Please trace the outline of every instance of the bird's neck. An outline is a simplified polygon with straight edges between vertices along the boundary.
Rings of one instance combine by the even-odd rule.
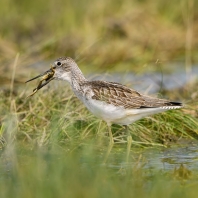
[[[86,79],[81,71],[77,65],[76,65],[72,68],[71,73],[71,85],[73,89],[77,91],[77,90],[80,91],[81,89],[81,84],[82,84],[88,80]]]

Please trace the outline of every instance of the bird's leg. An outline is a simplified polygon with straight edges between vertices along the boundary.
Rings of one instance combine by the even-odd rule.
[[[128,162],[130,151],[131,150],[132,138],[129,130],[127,125],[124,125],[127,135],[127,149],[126,162]]]
[[[107,123],[109,135],[110,142],[109,143],[108,149],[103,162],[106,163],[106,162],[111,151],[114,144],[113,135],[112,134],[111,127],[111,123]]]
[[[110,140],[110,144],[112,144],[113,146],[114,142],[113,135],[111,129],[111,124],[107,123],[109,135]]]

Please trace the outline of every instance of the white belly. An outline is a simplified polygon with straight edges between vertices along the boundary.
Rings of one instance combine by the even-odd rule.
[[[119,107],[99,101],[94,100],[90,99],[92,100],[83,101],[85,105],[88,109],[90,111],[96,116],[102,119],[108,123],[114,123],[122,125],[128,125],[138,120],[150,115],[162,112],[167,110],[169,109],[157,108],[152,108],[132,109],[124,109],[123,107]]]
[[[92,100],[94,99],[88,99],[90,100],[83,101],[85,105],[88,109],[91,112],[96,116],[106,121],[107,122],[111,123],[115,123],[114,121],[118,119],[120,119],[125,116],[125,109],[123,107],[119,107],[113,106],[115,105],[108,104],[102,101]]]

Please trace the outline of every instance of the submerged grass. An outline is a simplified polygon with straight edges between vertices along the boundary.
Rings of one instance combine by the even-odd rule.
[[[1,152],[0,171],[0,197],[21,197],[88,197],[119,197],[123,196],[128,197],[171,197],[175,196],[186,197],[194,197],[197,193],[197,184],[198,174],[190,171],[185,167],[169,171],[165,170],[143,169],[146,163],[137,150],[133,155],[134,160],[126,166],[119,161],[124,161],[125,154],[121,152],[119,159],[115,157],[120,151],[118,146],[116,149],[115,154],[110,163],[102,164],[106,147],[103,140],[101,142],[99,133],[103,133],[103,128],[100,122],[90,123],[96,118],[88,117],[86,111],[81,118],[86,117],[85,123],[79,122],[73,118],[64,122],[64,127],[61,123],[60,119],[55,116],[50,121],[49,125],[44,127],[36,122],[36,115],[23,117],[20,123],[18,119],[19,114],[14,113],[4,120],[3,129],[6,145]],[[134,128],[140,132],[140,137],[144,131],[149,132],[148,125],[134,125]],[[150,134],[145,133],[145,139],[138,145],[145,145]],[[43,121],[39,121],[46,126],[46,119],[43,115]],[[52,104],[48,102],[48,109],[54,108]],[[40,96],[38,96],[32,101],[36,102]],[[26,123],[30,122],[34,127]],[[155,121],[150,121],[154,125]],[[38,114],[45,110],[41,110]]]
[[[31,197],[94,197],[119,197],[123,196],[128,197],[171,197],[175,196],[184,197],[195,197],[197,192],[196,188],[198,175],[194,174],[189,174],[190,180],[191,184],[188,184],[189,178],[185,177],[177,179],[177,170],[169,172],[163,171],[156,172],[152,170],[146,170],[142,169],[143,164],[141,161],[137,161],[135,166],[129,166],[129,168],[112,168],[101,164],[101,161],[99,155],[95,155],[93,148],[95,147],[93,144],[88,147],[82,147],[70,154],[63,149],[56,147],[49,149],[45,147],[35,149],[32,151],[16,147],[7,147],[1,159],[0,168],[1,172],[0,181],[0,197]]]

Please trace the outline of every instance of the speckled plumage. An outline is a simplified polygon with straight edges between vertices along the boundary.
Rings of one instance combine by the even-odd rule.
[[[152,97],[146,96],[140,93],[121,84],[112,82],[100,81],[89,81],[83,84],[90,86],[94,94],[92,97],[92,99],[103,101],[104,101],[109,104],[112,104],[116,106],[122,106],[126,109],[130,109],[135,108],[135,109],[140,108],[152,108],[157,107],[168,106],[172,107],[178,105],[179,107],[180,103],[171,102],[167,100]]]
[[[61,57],[54,62],[53,67],[56,70],[54,75],[55,79],[65,80],[69,82],[75,94],[85,105],[93,114],[100,118],[104,120],[109,124],[114,123],[125,125],[131,124],[137,120],[149,115],[162,112],[170,109],[174,109],[181,108],[182,104],[178,102],[174,102],[163,99],[147,96],[136,91],[121,84],[115,82],[99,81],[90,81],[86,79],[79,68],[74,60],[68,57]]]

